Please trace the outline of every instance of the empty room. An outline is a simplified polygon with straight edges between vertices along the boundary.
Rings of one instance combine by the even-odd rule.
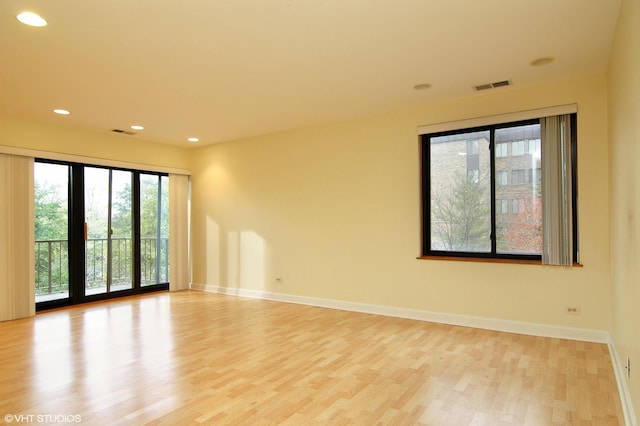
[[[0,416],[5,424],[159,424],[636,425],[640,403],[640,246],[640,173],[640,2],[636,0],[402,0],[395,2],[352,0],[141,1],[113,0],[48,2],[12,0],[0,2]]]

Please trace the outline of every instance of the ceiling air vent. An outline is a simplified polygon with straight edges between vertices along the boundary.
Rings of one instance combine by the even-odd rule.
[[[113,129],[110,131],[117,133],[127,135],[134,135],[137,133],[129,131],[120,129]]]
[[[505,81],[501,81],[492,83],[483,84],[474,86],[473,87],[475,91],[480,91],[492,89],[500,87],[509,86],[513,84],[508,80],[503,80]]]

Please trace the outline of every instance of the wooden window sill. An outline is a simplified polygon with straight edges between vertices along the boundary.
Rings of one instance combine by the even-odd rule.
[[[426,255],[417,257],[418,260],[432,260],[455,261],[471,262],[492,263],[524,264],[532,265],[551,266],[556,266],[554,265],[543,265],[541,260],[516,259],[494,258],[465,257],[449,256],[444,256]],[[582,263],[576,263],[574,262],[572,266],[575,267],[583,267]]]

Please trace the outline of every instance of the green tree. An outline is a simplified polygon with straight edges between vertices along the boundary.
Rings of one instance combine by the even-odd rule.
[[[132,238],[132,197],[131,184],[127,182],[124,187],[113,196],[112,209],[112,216],[111,227],[113,231],[113,237],[125,237]]]
[[[35,214],[35,241],[50,240],[67,239],[68,231],[67,215],[68,208],[67,201],[63,198],[61,188],[56,186],[40,182],[35,182],[34,186],[35,198],[34,206]]]
[[[472,178],[459,173],[455,177],[452,185],[432,195],[431,206],[432,241],[437,248],[449,251],[486,251],[490,248],[489,244],[490,226],[490,210],[487,200],[486,191],[483,185]]]
[[[34,184],[35,241],[35,266],[36,290],[37,294],[65,291],[68,287],[69,278],[68,263],[68,247],[67,243],[68,233],[68,204],[65,196],[66,190],[56,185],[37,180]]]
[[[68,284],[68,250],[66,241],[68,237],[68,209],[66,196],[67,190],[58,185],[48,182],[42,173],[42,178],[35,181],[35,213],[36,241],[42,241],[36,244],[36,288],[39,293],[46,293]],[[168,178],[142,174],[140,181],[141,268],[143,284],[153,284],[168,281],[168,243]],[[106,185],[102,185],[106,177],[102,170],[94,171],[92,178],[85,180],[85,219],[89,226],[89,241],[87,241],[87,262],[94,266],[87,273],[87,281],[91,285],[103,286],[106,279],[106,239],[108,234]],[[120,179],[120,184],[114,186],[111,209],[112,249],[112,278],[114,283],[131,281],[133,250],[132,183]],[[159,179],[161,179],[160,206],[158,204]]]
[[[140,228],[142,237],[156,237],[158,234],[158,216],[160,213],[160,236],[168,236],[168,214],[164,214],[168,209],[168,188],[164,187],[161,193],[161,203],[162,213],[158,208],[158,182],[155,175],[150,179],[140,178],[141,187],[140,192]],[[112,208],[112,227],[114,235],[130,235],[132,224],[132,213],[131,202],[132,198],[131,189],[131,185],[127,183],[114,197]],[[166,181],[162,184],[166,187]]]
[[[168,182],[166,177],[160,177],[153,175],[142,175],[140,181],[140,200],[141,252],[142,281],[147,284],[168,281],[168,277],[166,276],[168,247],[166,238],[168,237]],[[159,181],[162,188],[160,192]]]

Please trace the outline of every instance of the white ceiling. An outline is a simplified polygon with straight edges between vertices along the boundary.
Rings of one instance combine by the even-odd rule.
[[[0,5],[0,112],[106,132],[142,123],[146,129],[128,137],[186,146],[189,135],[199,137],[202,145],[293,128],[372,115],[452,97],[481,96],[471,86],[510,79],[515,87],[605,72],[621,0],[56,0],[1,0]],[[42,28],[30,28],[18,22],[15,15],[25,9],[41,14],[50,24]],[[548,56],[557,58],[551,65],[530,67],[531,60]],[[72,114],[64,117],[51,113],[54,108],[67,108]],[[430,90],[416,91],[412,86],[423,83],[433,84]]]

